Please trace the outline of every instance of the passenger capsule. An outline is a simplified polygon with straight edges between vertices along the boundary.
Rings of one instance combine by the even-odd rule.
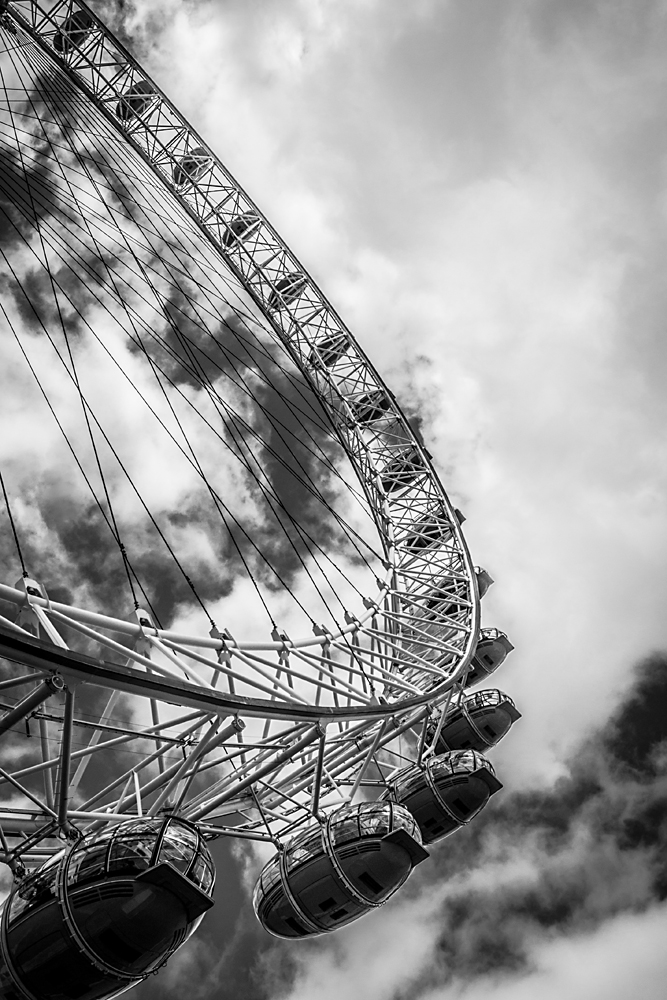
[[[490,587],[494,582],[494,580],[486,570],[480,567],[475,567],[475,573],[477,581],[479,595],[480,599],[483,598],[488,591]]]
[[[429,844],[441,840],[472,820],[486,804],[491,795],[502,787],[491,764],[480,754],[471,749],[430,757],[420,766],[415,764],[402,769],[391,781],[391,788],[382,794],[382,799],[390,798],[407,808],[418,823],[424,844]]]
[[[299,298],[306,284],[306,277],[300,272],[291,272],[278,280],[268,300],[268,308],[276,310],[280,310]]]
[[[205,911],[213,904],[214,866],[209,852],[196,828],[174,818],[147,818],[121,823],[112,830],[83,839],[74,848],[51,859],[43,868],[16,883],[4,907],[2,930],[2,959],[0,963],[0,996],[5,1000],[31,997],[46,1000],[100,1000],[118,994],[158,969],[197,927]]]
[[[443,509],[438,509],[413,524],[410,529],[402,544],[406,550],[413,553],[427,549],[439,542],[443,542],[450,538],[452,533],[452,527]]]
[[[432,591],[424,603],[425,609],[430,612],[437,612],[437,616],[453,617],[470,608],[471,604],[467,587],[456,581],[449,581],[446,586],[437,588]]]
[[[253,901],[256,915],[266,930],[278,937],[295,938],[324,933],[346,925],[387,900],[406,880],[414,867],[429,855],[423,848],[417,824],[408,810],[395,803],[388,802],[365,802],[339,809],[329,815],[324,825],[311,826],[291,839],[283,850],[265,865],[255,886]]]
[[[466,678],[465,687],[470,687],[482,680],[486,679],[493,672],[503,663],[506,657],[514,648],[506,634],[494,628],[481,629],[480,638],[472,661],[471,668]]]
[[[242,242],[250,237],[260,227],[260,218],[254,213],[248,212],[238,215],[227,223],[227,230],[222,238],[222,243],[225,248],[230,248],[238,242]]]
[[[371,423],[385,416],[387,412],[391,410],[391,401],[385,391],[380,389],[360,396],[356,399],[348,401],[353,420],[360,423]]]
[[[347,352],[350,346],[350,342],[344,334],[338,334],[319,341],[312,350],[309,357],[309,363],[314,367],[331,367],[339,361]]]
[[[401,452],[382,469],[381,479],[382,487],[386,493],[391,493],[409,486],[421,474],[426,472],[420,453],[417,448],[412,447]]]
[[[145,112],[152,102],[155,92],[151,84],[145,80],[141,80],[127,89],[122,95],[116,107],[116,113],[119,118],[124,121],[130,121],[133,117],[141,115]]]
[[[457,707],[446,715],[435,749],[437,755],[448,751],[470,749],[484,752],[498,743],[521,716],[512,699],[497,688],[481,691],[465,696]],[[426,741],[430,744],[437,730],[437,724],[434,720],[427,730]]]
[[[174,165],[172,173],[174,183],[178,187],[188,186],[202,178],[211,165],[212,158],[204,147],[195,147],[182,156],[178,162]]]
[[[410,552],[415,552],[432,547],[435,543],[447,541],[453,534],[452,524],[448,515],[442,507],[433,511],[413,524],[403,543],[403,547]],[[454,515],[459,525],[465,521],[465,517],[459,509],[454,509]]]
[[[66,18],[53,39],[53,44],[56,51],[62,54],[68,54],[74,46],[80,47],[93,28],[94,20],[88,12],[81,9]]]

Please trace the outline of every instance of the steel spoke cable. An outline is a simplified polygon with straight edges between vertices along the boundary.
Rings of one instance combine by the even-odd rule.
[[[369,548],[369,543],[367,542],[352,529],[343,520],[339,515],[337,519],[348,536],[349,537],[353,533],[358,537],[360,541],[364,543]],[[246,424],[246,429],[257,437],[263,447],[267,447],[266,443],[262,437],[251,426]],[[284,461],[278,454],[274,453],[274,457],[278,460],[281,460],[287,469],[294,474],[292,468],[287,464]],[[310,485],[306,479],[306,481],[298,479],[298,481],[305,487],[309,489]],[[239,419],[239,415],[236,411],[232,410],[232,415],[235,419]],[[99,299],[98,300],[109,312],[109,307]],[[168,345],[166,345],[164,341],[160,341],[162,346],[169,350]],[[313,494],[317,499],[321,499],[321,494],[317,494],[313,493]],[[363,553],[359,552],[358,546],[355,545],[361,557],[364,558]],[[149,328],[148,332],[152,335],[154,335],[153,333]],[[179,356],[173,355],[172,351],[172,355],[176,360]],[[336,512],[332,510],[334,516]],[[196,373],[192,374],[196,377]],[[176,385],[175,384],[172,380],[172,384]],[[354,539],[350,538],[351,542]],[[69,302],[72,302],[71,298]],[[376,555],[378,553],[373,553]],[[76,306],[73,307],[76,308]],[[227,442],[224,443],[227,444]],[[311,490],[312,493],[312,487]]]
[[[346,526],[343,520],[330,506],[326,500],[320,493],[315,493],[313,490],[312,484],[307,483],[302,481],[304,486],[305,484],[309,488],[312,493],[318,497],[318,499],[326,505],[330,511],[339,521],[345,530],[349,530],[349,526]],[[276,420],[269,411],[260,404],[260,407],[269,418],[275,423],[282,423]],[[343,479],[342,480],[350,492],[359,497],[360,496],[357,491],[354,490],[347,481]],[[251,392],[245,386],[238,382],[235,382],[236,385],[249,395],[251,395]],[[330,465],[330,459],[327,463],[327,469],[329,470],[333,468],[335,472],[336,471],[334,466]],[[213,364],[217,364],[210,358],[210,355],[204,354],[207,360],[212,361]],[[192,342],[196,348],[201,351],[202,349],[196,342]],[[291,466],[287,465],[286,466],[294,476],[294,472]],[[216,366],[224,374],[229,375],[217,365]],[[313,455],[312,449],[308,448],[308,444],[303,446],[307,448]],[[369,543],[363,540],[364,544],[368,547]],[[268,380],[264,376],[264,380],[268,385]],[[284,441],[282,434],[280,434],[281,439]],[[360,557],[364,558],[360,551]],[[338,477],[341,478],[339,471],[338,473]],[[275,456],[278,457],[280,461],[280,456]],[[317,458],[319,456],[313,456]],[[266,445],[266,442],[263,443]]]
[[[44,259],[44,266],[47,270],[61,329],[65,338],[70,359],[74,381],[80,395],[84,417],[109,512],[109,517],[105,517],[118,546],[135,607],[139,607],[126,552],[116,520],[97,448],[84,403],[65,325],[57,295],[52,273],[49,265],[47,251],[38,226],[37,230]],[[32,214],[37,218],[29,177],[23,162],[22,148],[17,135],[16,142],[20,157],[26,183],[26,189],[30,198]],[[4,87],[4,73],[0,64],[0,81]]]
[[[323,572],[313,551],[309,546],[310,537],[303,531],[282,502],[265,471],[248,446],[247,442],[243,442],[247,450],[249,458],[246,464],[254,479],[257,486],[265,497],[269,506],[273,510],[272,500],[275,499],[284,513],[290,520],[309,550],[309,555],[313,558],[321,572]],[[298,548],[287,531],[281,519],[274,510],[279,525],[314,587],[318,595],[337,626],[336,618],[310,571]],[[199,368],[200,376],[210,396],[212,396],[210,385],[204,371],[198,364],[190,349],[184,346],[192,364]],[[250,459],[253,459],[260,474],[264,475],[268,484],[268,490],[252,467]],[[214,405],[224,423],[225,418],[214,399]],[[227,428],[233,440],[235,436],[233,427],[230,423]],[[236,447],[241,454],[241,435]],[[180,338],[178,329],[174,328],[175,335]],[[345,612],[344,604],[338,596],[341,606]],[[311,624],[315,624],[314,619],[309,615]],[[326,579],[326,574],[322,573]]]
[[[20,340],[16,331],[2,303],[0,307],[32,373],[65,439],[106,523],[117,541],[113,525],[90,482],[62,424],[58,418]],[[149,509],[136,489],[135,485],[89,405],[78,385],[82,402],[98,428],[136,494],[150,520],[182,575],[192,590],[192,583]],[[36,311],[25,289],[15,274],[4,252],[0,246],[0,253],[12,272],[15,281],[23,294],[71,380],[76,384],[75,378],[54,342],[49,332]],[[210,616],[195,591],[195,595],[210,621]],[[133,570],[133,575],[138,579]]]
[[[104,254],[100,254],[100,250],[99,245],[93,234],[88,222],[86,220],[86,226],[94,244],[98,257],[104,261],[107,267],[107,272],[115,290],[118,299],[124,306],[124,297],[118,293],[118,289],[116,287],[109,267]],[[194,585],[188,576],[185,576],[186,582],[189,584],[193,594],[211,623],[212,627],[216,627],[212,619],[200,597]],[[80,394],[86,417],[87,424],[89,425],[88,416],[79,384],[78,378],[76,378],[76,384]],[[66,338],[69,357],[70,357],[70,361],[73,371],[75,371],[74,366],[74,361],[69,343],[69,339]],[[132,590],[135,608],[139,606],[136,600],[136,594]],[[105,491],[111,511],[111,502],[105,485]],[[123,556],[125,562],[126,556],[124,546],[120,546]],[[100,475],[103,475],[100,462],[98,458],[98,466],[100,470]],[[61,170],[63,174],[63,179],[67,184],[67,180],[61,165]],[[128,579],[130,579],[130,586],[132,582],[128,571]],[[75,151],[72,144],[72,152],[75,153]],[[254,584],[255,582],[251,574],[251,578]],[[85,221],[85,216],[82,212],[82,216]],[[257,590],[260,597],[259,590],[255,584]],[[98,196],[99,198],[99,192],[95,189]],[[65,333],[64,326],[62,331]],[[114,518],[114,527],[116,522]],[[54,289],[54,296],[55,294],[55,287]],[[46,136],[48,142],[48,136]]]
[[[123,565],[135,608],[139,607],[135,588],[130,569],[126,550],[116,518],[92,428],[90,423],[83,396],[67,329],[62,313],[41,230],[37,226],[37,230],[44,259],[44,265],[47,271],[56,308],[60,327],[65,340],[74,382],[79,394],[85,422],[108,509],[113,533],[121,555]],[[22,148],[16,135],[16,141],[24,172],[26,187],[30,198],[33,215],[37,219],[29,176],[23,161]],[[4,74],[0,64],[0,80],[4,86]]]
[[[158,534],[185,580],[192,589],[192,584],[174,551],[142,497],[128,472],[94,413],[84,396],[84,403],[105,441],[128,481]],[[277,571],[269,562],[250,536],[246,534],[249,541],[285,590],[289,593],[306,615],[308,614],[304,607],[288,585]],[[62,355],[53,341],[47,329],[37,317],[43,330],[50,342],[69,377],[74,380]],[[33,374],[37,377],[14,328],[10,323],[11,328],[27,361]],[[68,437],[58,420],[58,424],[62,431],[82,473],[83,467],[74,452]],[[97,504],[112,530],[111,524],[106,517],[104,509],[97,498],[91,485],[86,477],[87,482],[96,498]],[[30,301],[21,283],[17,281],[18,285],[30,303]],[[38,379],[38,384],[48,403],[48,397]],[[203,605],[201,606],[210,622],[212,619]],[[0,251],[6,262],[6,258],[0,247]],[[8,318],[4,308],[0,305],[4,314]],[[53,413],[53,408],[49,405]]]
[[[368,542],[364,539],[341,518],[330,506],[325,499],[324,503],[330,511],[336,518],[341,525],[341,526],[355,546],[360,557],[368,564],[364,554],[361,552],[351,536],[352,534],[358,538],[366,547],[370,547],[372,552],[373,551]],[[299,479],[302,485],[308,489],[321,503],[323,498],[322,498],[321,494],[314,492],[311,485],[308,481]],[[268,445],[255,429],[247,425],[247,429],[257,437],[265,448]],[[291,466],[285,462],[280,455],[274,453],[274,455],[294,476],[294,471]],[[162,346],[169,349],[163,340],[161,342]],[[238,419],[238,414],[232,410],[234,417]],[[155,336],[154,332],[149,329],[150,336]],[[108,306],[104,306],[108,311]],[[377,556],[377,552],[373,554]]]
[[[293,598],[296,602],[301,608],[308,617],[310,617],[307,612],[303,606],[292,592],[290,587],[286,583],[270,562],[268,560],[265,555],[262,551],[256,544],[252,538],[239,522],[235,519],[237,525],[244,534],[249,542],[255,550],[260,558],[265,562],[268,569],[276,576],[278,580],[284,588]],[[171,552],[170,548],[164,537],[161,533],[160,530],[137,491],[135,486],[128,474],[123,465],[119,462],[120,465],[134,489],[147,512],[162,539],[167,545],[168,550],[169,550],[173,557],[173,552]],[[44,332],[46,333],[50,340],[61,362],[70,376],[71,378],[71,374],[68,370],[64,360],[60,354],[60,353],[51,339],[45,327],[43,327]],[[57,421],[60,428],[67,441],[69,447],[73,454],[76,456],[68,437],[62,426],[59,421]],[[103,508],[100,503],[87,477],[85,477],[91,491],[96,500],[97,504],[101,511],[103,511]],[[164,424],[161,425],[165,428],[176,445],[183,451],[182,447],[178,443],[165,426]],[[17,284],[21,289],[25,297],[27,298],[27,294],[25,290],[18,279],[15,278]],[[275,622],[267,607],[266,607],[267,613],[271,621],[273,627],[275,627]],[[42,387],[38,379],[37,380],[43,395],[47,398],[48,403],[48,399],[45,392]],[[221,499],[217,493],[215,495],[218,503],[224,506]],[[25,351],[19,341],[19,346],[20,346],[26,360],[28,360]],[[80,462],[77,457],[77,464],[83,473],[83,468]],[[18,341],[18,336],[12,325],[12,332]],[[248,573],[251,579],[252,580],[254,578],[248,566]],[[31,373],[36,377],[33,367],[30,365]],[[177,564],[185,576],[183,569],[176,559]],[[264,604],[265,603],[261,594],[260,593],[260,598]],[[104,432],[98,423],[98,427],[99,427],[104,436]],[[245,565],[247,565],[244,557],[241,556]],[[105,435],[105,439],[110,446],[111,447],[110,443]],[[226,509],[228,514],[231,513],[227,507]],[[96,420],[94,415],[91,410],[92,417]],[[138,579],[135,572],[133,571],[135,578]],[[111,528],[110,522],[107,522],[110,528]],[[53,413],[55,411],[50,407]],[[157,419],[160,419],[157,415],[156,415]],[[3,314],[5,311],[3,307]],[[142,586],[142,592],[144,592]],[[210,616],[206,615],[208,616],[210,621]],[[113,448],[110,449],[113,451]],[[4,252],[3,255],[4,258]]]
[[[318,422],[318,427],[321,431],[323,429],[323,425],[319,423]],[[326,458],[327,464],[331,465],[330,461],[328,458],[328,456],[326,456]],[[206,329],[206,333],[210,336],[211,336],[210,332]],[[181,288],[181,291],[185,293],[187,296],[187,292],[185,292],[185,290]],[[326,428],[330,435],[331,433],[331,432],[329,428]],[[263,373],[259,373],[261,378]],[[199,308],[199,307],[197,303],[197,308]],[[291,399],[290,402],[291,403],[292,403]]]
[[[115,163],[117,159],[118,150],[117,146],[114,146],[113,153],[113,157]],[[236,289],[236,285],[234,285],[235,291]],[[218,276],[218,280],[220,278],[219,274]],[[257,321],[255,316],[255,322]]]
[[[113,535],[113,527],[100,500],[71,443],[63,425],[58,417],[52,404],[24,348],[13,324],[1,301],[0,302],[0,309],[38,387],[87,486],[106,524]],[[159,625],[159,619],[141,582],[130,562],[129,566],[137,584],[141,591],[151,612]],[[0,253],[6,261],[4,253],[0,247]]]

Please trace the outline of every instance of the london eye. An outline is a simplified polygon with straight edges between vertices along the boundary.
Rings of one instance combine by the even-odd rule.
[[[118,38],[82,3],[19,0],[0,3],[0,317],[3,359],[16,391],[3,401],[2,504],[3,581],[0,585],[1,858],[13,877],[1,919],[0,997],[34,1000],[114,997],[162,966],[196,929],[213,903],[215,870],[208,843],[222,837],[250,840],[266,853],[252,901],[260,924],[278,938],[303,938],[336,930],[386,902],[429,855],[429,847],[466,826],[502,786],[487,755],[520,716],[510,696],[484,684],[513,648],[503,631],[482,624],[480,602],[493,579],[471,559],[461,528],[464,518],[447,496],[421,434],[311,276],[257,206]],[[19,401],[30,420],[11,423]]]

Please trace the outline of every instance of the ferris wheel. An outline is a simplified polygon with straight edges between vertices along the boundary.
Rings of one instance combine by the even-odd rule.
[[[20,414],[2,454],[3,563],[18,570],[0,586],[2,857],[14,876],[2,917],[0,998],[109,997],[129,988],[160,966],[188,938],[212,903],[214,869],[207,843],[222,836],[253,840],[267,855],[253,896],[257,917],[270,933],[291,939],[335,930],[385,902],[428,855],[426,847],[469,823],[501,785],[485,755],[520,717],[511,699],[498,689],[469,690],[501,665],[513,645],[499,629],[480,627],[480,601],[492,578],[472,562],[460,527],[464,517],[450,503],[420,434],[310,275],[235,179],[111,31],[83,3],[17,0],[0,4],[0,312],[5,366],[11,380],[2,420]]]

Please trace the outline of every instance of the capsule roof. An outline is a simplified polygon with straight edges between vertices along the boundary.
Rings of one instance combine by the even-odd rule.
[[[214,865],[208,848],[196,828],[177,818],[147,817],[139,820],[130,820],[102,833],[85,838],[74,848],[69,862],[67,878],[70,886],[83,884],[108,875],[137,874],[166,861],[203,891],[212,894],[214,879]]]

